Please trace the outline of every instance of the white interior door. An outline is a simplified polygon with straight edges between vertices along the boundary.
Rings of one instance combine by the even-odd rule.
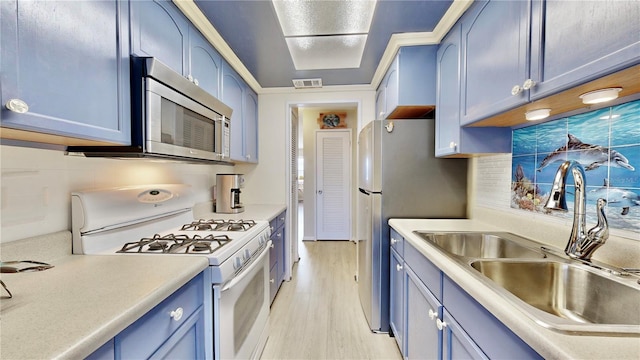
[[[316,136],[316,240],[350,240],[351,224],[351,140],[351,130],[317,130]]]

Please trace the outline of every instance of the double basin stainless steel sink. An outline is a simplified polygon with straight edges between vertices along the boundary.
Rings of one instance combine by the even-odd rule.
[[[483,283],[507,299],[540,325],[565,333],[615,336],[640,336],[640,285],[637,277],[620,271],[595,264],[570,259],[558,253],[543,247],[537,242],[509,233],[477,232],[437,232],[415,231],[417,235],[466,268]]]

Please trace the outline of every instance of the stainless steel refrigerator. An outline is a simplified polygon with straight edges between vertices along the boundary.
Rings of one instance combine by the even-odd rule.
[[[467,205],[467,159],[443,159],[435,157],[434,119],[372,121],[361,130],[358,139],[359,172],[358,215],[358,282],[360,301],[370,327],[374,332],[389,332],[390,229],[388,222],[389,218],[465,218]]]

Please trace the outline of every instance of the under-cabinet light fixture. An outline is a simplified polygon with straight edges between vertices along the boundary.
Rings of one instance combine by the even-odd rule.
[[[619,92],[623,89],[621,88],[604,88],[606,89],[601,89],[585,93],[579,96],[584,104],[596,104],[605,102],[613,100],[619,97]]]
[[[525,116],[526,120],[531,121],[540,120],[549,117],[551,109],[545,108],[541,109],[538,109],[525,112]]]

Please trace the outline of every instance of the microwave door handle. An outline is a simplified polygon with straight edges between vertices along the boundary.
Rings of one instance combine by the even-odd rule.
[[[260,254],[251,264],[248,268],[242,270],[239,275],[235,277],[228,282],[224,286],[221,290],[221,292],[225,292],[234,286],[241,281],[252,272],[253,269],[259,265],[265,256],[269,254],[269,250],[273,241],[269,240],[264,248]]]
[[[225,151],[226,147],[225,127],[224,117],[222,117],[217,120],[220,124],[219,128],[221,133],[220,134],[220,140],[221,144],[220,155],[223,160],[226,156]]]

